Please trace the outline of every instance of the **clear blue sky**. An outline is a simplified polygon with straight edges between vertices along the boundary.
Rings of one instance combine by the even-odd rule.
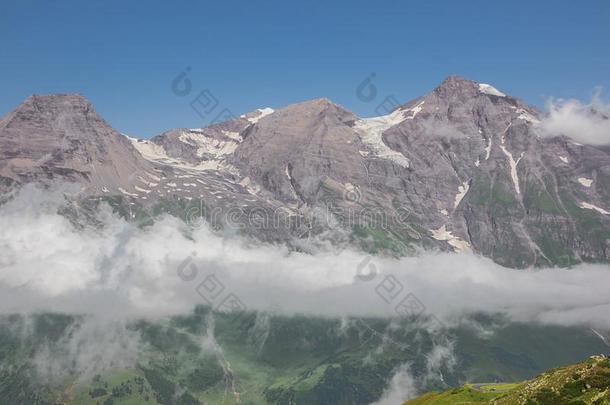
[[[455,74],[494,85],[502,90],[541,106],[548,96],[587,99],[596,85],[610,90],[610,1],[288,1],[228,0],[206,1],[55,1],[3,0],[0,4],[0,115],[5,115],[29,95],[59,92],[81,92],[92,101],[98,111],[118,130],[138,137],[150,137],[172,127],[199,127],[206,123],[188,104],[202,90],[208,88],[219,101],[219,108],[227,107],[237,115],[264,106],[278,107],[311,98],[326,97],[361,115],[373,115],[377,102],[390,93],[403,102],[432,90],[446,75]],[[369,103],[356,98],[356,86],[373,71],[379,98]],[[188,65],[193,89],[191,95],[180,97],[171,92],[171,81]]]

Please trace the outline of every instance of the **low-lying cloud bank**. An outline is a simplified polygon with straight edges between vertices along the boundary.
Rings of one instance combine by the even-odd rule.
[[[326,315],[369,315],[392,316],[424,312],[445,319],[474,312],[503,313],[515,320],[545,322],[564,325],[585,325],[610,330],[610,298],[607,293],[610,282],[610,268],[605,265],[583,264],[572,269],[514,270],[501,267],[490,260],[471,254],[428,253],[400,260],[374,257],[351,250],[319,252],[315,255],[290,251],[282,246],[252,246],[242,240],[221,238],[205,226],[190,230],[178,218],[164,217],[146,229],[140,229],[113,215],[109,207],[97,214],[104,226],[77,228],[64,216],[57,214],[57,209],[63,198],[62,192],[47,192],[28,186],[16,198],[0,207],[0,309],[5,313],[55,310],[76,313],[89,313],[114,318],[125,316],[162,316],[190,311],[194,305],[207,303],[219,308],[273,309],[285,313],[295,312]]]
[[[565,135],[580,143],[594,145],[605,145],[610,144],[610,103],[605,103],[600,97],[600,93],[596,92],[588,104],[582,103],[581,101],[572,99],[568,100],[558,99],[552,99],[548,101],[547,106],[549,111],[548,115],[540,124],[543,134],[553,137],[554,136]]]

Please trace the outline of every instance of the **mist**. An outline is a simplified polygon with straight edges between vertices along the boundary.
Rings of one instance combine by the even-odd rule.
[[[539,125],[542,130],[542,134],[549,137],[563,135],[567,136],[580,143],[594,145],[605,145],[610,144],[610,104],[601,99],[600,91],[596,91],[593,96],[590,102],[586,103],[573,99],[550,99],[547,103],[548,114]]]
[[[553,268],[517,270],[505,268],[486,258],[470,253],[428,252],[400,259],[373,257],[355,250],[318,250],[315,254],[295,252],[282,245],[256,245],[239,237],[223,238],[205,225],[191,228],[178,218],[163,216],[151,226],[140,228],[119,218],[107,205],[96,214],[100,225],[77,226],[65,216],[58,214],[58,209],[66,204],[66,188],[51,192],[27,185],[15,197],[0,207],[0,309],[5,314],[50,311],[96,315],[111,319],[135,317],[160,317],[189,312],[194,306],[204,304],[219,309],[273,310],[285,314],[297,313],[330,316],[394,316],[426,314],[449,323],[471,313],[501,314],[514,321],[546,323],[569,326],[580,325],[610,330],[610,299],[606,291],[610,282],[610,267],[599,264],[582,264],[570,269]]]

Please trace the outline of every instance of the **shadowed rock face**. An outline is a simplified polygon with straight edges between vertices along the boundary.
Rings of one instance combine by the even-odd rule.
[[[305,234],[302,226],[275,226],[263,229],[246,224],[241,230],[268,241],[298,238],[339,226],[350,239],[370,250],[408,253],[413,246],[459,251],[472,250],[510,267],[559,264],[566,265],[583,261],[607,261],[610,257],[610,156],[602,149],[576,143],[565,137],[541,138],[536,124],[544,117],[540,111],[488,85],[452,76],[430,93],[405,104],[386,116],[362,119],[324,98],[291,105],[278,110],[262,109],[207,128],[170,130],[150,140],[127,139],[108,126],[79,95],[32,96],[0,123],[0,175],[20,182],[58,177],[85,183],[93,190],[117,190],[138,203],[165,200],[201,200],[206,206],[283,213],[308,220]]]

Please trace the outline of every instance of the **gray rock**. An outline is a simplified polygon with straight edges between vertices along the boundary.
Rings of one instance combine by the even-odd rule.
[[[31,96],[0,122],[0,175],[19,183],[49,180],[60,178],[84,184],[91,194],[115,191],[132,183],[134,178],[152,169],[151,163],[144,159],[132,146],[128,139],[110,127],[95,111],[92,106],[83,96],[76,94],[56,94],[58,95]]]

